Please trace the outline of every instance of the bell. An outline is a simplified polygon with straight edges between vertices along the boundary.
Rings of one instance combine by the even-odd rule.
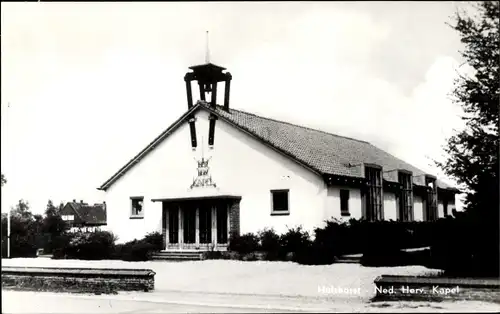
[[[205,92],[210,92],[212,91],[212,87],[210,83],[206,83],[204,88],[205,90]]]

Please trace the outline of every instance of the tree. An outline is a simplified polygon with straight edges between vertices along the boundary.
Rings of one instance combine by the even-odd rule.
[[[33,215],[30,210],[28,202],[20,200],[16,206],[11,209],[11,257],[27,257],[36,255],[36,250],[39,245],[40,240],[39,236],[42,228],[42,217],[39,215]],[[2,228],[7,225],[7,217],[2,217]]]
[[[43,220],[43,231],[50,234],[52,238],[53,237],[61,235],[64,231],[68,229],[66,222],[61,218],[60,213],[61,208],[62,210],[61,204],[58,208],[54,206],[52,200],[49,200],[45,212],[45,216]]]
[[[1,174],[1,179],[0,177],[1,182],[1,186],[5,185],[7,182],[6,178],[5,178],[4,174]]]
[[[21,199],[15,207],[11,208],[11,215],[14,217],[19,217],[22,219],[27,220],[31,220],[33,219],[33,215],[30,210],[30,207],[28,202],[22,199]]]
[[[461,53],[465,60],[475,71],[474,75],[462,75],[456,83],[454,92],[455,100],[463,109],[465,113],[464,117],[466,127],[448,140],[445,150],[448,156],[444,163],[437,163],[446,174],[457,179],[458,183],[464,186],[466,191],[465,208],[470,211],[481,211],[483,215],[495,214],[498,218],[499,206],[498,194],[499,190],[498,174],[499,168],[499,132],[498,125],[499,121],[500,67],[499,1],[485,1],[476,3],[480,18],[474,18],[463,13],[456,13],[455,24],[451,26],[460,33],[461,40],[465,45],[465,49]]]
[[[471,13],[458,12],[455,17],[453,27],[460,35],[465,48],[461,53],[467,64],[474,70],[472,75],[461,75],[455,83],[454,99],[463,109],[464,113],[465,128],[448,139],[445,150],[448,156],[443,163],[437,163],[440,168],[465,188],[465,214],[460,217],[462,229],[456,231],[466,236],[459,245],[449,245],[450,250],[462,251],[459,260],[470,259],[465,264],[470,268],[480,268],[484,271],[498,272],[499,190],[499,131],[498,126],[499,120],[500,68],[499,1],[485,1],[475,3],[479,15],[474,18]]]

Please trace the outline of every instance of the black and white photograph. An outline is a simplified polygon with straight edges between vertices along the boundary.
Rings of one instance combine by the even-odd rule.
[[[184,1],[132,2],[1,1],[1,241],[2,313],[22,314],[187,313],[315,313],[500,312],[499,158],[500,58],[500,1]]]

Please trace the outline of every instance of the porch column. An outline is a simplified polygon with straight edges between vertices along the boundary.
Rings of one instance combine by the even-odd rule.
[[[170,208],[166,207],[164,212],[165,214],[164,221],[165,219],[165,249],[168,248],[169,238],[169,209]]]
[[[183,240],[183,228],[182,219],[181,206],[179,206],[178,209],[178,219],[179,223],[178,234],[178,238],[179,248],[183,247],[182,246]]]
[[[200,242],[200,238],[199,221],[199,207],[196,208],[195,221],[195,241],[196,247],[199,247]]]
[[[228,202],[227,207],[227,243],[229,243],[230,235],[231,232],[230,227],[230,210],[231,206]]]
[[[217,206],[213,206],[211,215],[212,217],[212,243],[214,246],[215,248],[217,245],[217,215],[216,217],[217,211]]]

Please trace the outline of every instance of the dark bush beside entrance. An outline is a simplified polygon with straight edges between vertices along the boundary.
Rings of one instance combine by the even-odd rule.
[[[281,247],[280,240],[280,236],[272,229],[265,229],[260,232],[258,236],[260,240],[261,246],[261,251],[265,252],[265,256],[266,260],[278,260],[282,257],[283,253]]]
[[[115,245],[116,238],[111,232],[102,231],[93,233],[66,233],[54,239],[54,248],[53,258],[57,259],[61,258],[91,260],[110,259],[118,259],[128,261],[145,261],[150,259],[152,252],[161,250],[162,246],[162,235],[157,232],[147,234],[142,240],[135,240],[122,244]]]
[[[246,254],[260,250],[259,239],[255,234],[249,233],[240,236],[233,232],[230,237],[229,250],[237,252],[241,254]]]
[[[402,251],[406,249],[428,247],[437,243],[435,239],[442,236],[442,232],[447,233],[451,229],[443,227],[443,224],[453,222],[453,217],[432,222],[407,222],[385,221],[372,222],[353,219],[347,222],[335,220],[327,221],[325,227],[314,229],[315,235],[313,242],[308,234],[299,227],[289,230],[280,236],[271,229],[265,229],[259,232],[257,236],[253,234],[247,234],[240,236],[233,234],[230,240],[229,250],[237,252],[241,258],[249,253],[259,251],[264,252],[267,260],[291,260],[301,264],[313,265],[318,264],[332,264],[339,256],[351,254],[362,254],[361,263],[366,266],[387,266],[420,265],[427,266],[432,265],[431,258],[435,258],[429,249],[409,252]]]
[[[152,252],[161,250],[163,245],[163,239],[161,233],[156,232],[147,234],[142,240],[135,240],[128,242],[124,244],[120,244],[116,245],[112,258],[115,259],[119,259],[127,261],[146,261],[150,259]]]

